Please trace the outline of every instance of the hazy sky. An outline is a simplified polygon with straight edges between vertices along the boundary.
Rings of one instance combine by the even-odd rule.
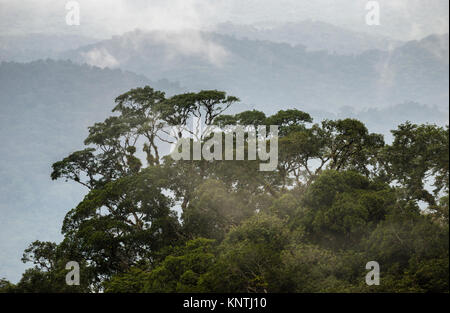
[[[79,0],[81,12],[81,26],[67,26],[65,22],[65,4],[69,1],[61,0],[0,0],[0,33],[4,35],[35,32],[77,33],[94,37],[108,37],[138,28],[147,29],[167,29],[176,30],[186,28],[213,29],[213,25],[219,22],[229,21],[247,24],[263,24],[311,19],[348,27],[358,31],[378,33],[405,40],[421,38],[431,33],[448,33],[448,17],[449,2],[445,0],[380,0],[381,26],[366,26],[365,21],[367,0],[194,0]]]

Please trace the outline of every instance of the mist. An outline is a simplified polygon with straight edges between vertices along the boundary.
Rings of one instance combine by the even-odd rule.
[[[448,33],[448,16],[449,2],[444,0],[432,0],[428,1],[380,0],[380,25],[376,27],[365,25],[366,7],[367,0],[354,1],[340,0],[299,1],[295,0],[249,0],[245,1],[231,0],[173,0],[169,1],[157,0],[144,1],[140,0],[127,1],[123,0],[101,0],[97,1],[79,0],[80,8],[80,26],[69,27],[65,22],[66,11],[65,7],[66,1],[50,0],[37,1],[29,0],[20,1],[0,0],[0,34],[19,34],[49,32],[60,33],[78,33],[87,36],[104,38],[136,29],[178,31],[186,29],[213,30],[216,24],[228,21],[239,24],[251,24],[268,28],[281,23],[314,20],[330,23],[358,31],[383,35],[403,40],[419,39],[433,33]]]

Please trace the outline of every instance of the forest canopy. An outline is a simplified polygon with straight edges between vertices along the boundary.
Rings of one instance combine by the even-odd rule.
[[[35,241],[24,251],[22,261],[33,263],[33,267],[25,271],[17,285],[0,279],[0,292],[357,292],[449,292],[449,127],[405,123],[392,130],[393,142],[387,145],[382,135],[370,132],[363,123],[355,119],[326,120],[316,123],[308,113],[298,110],[282,110],[270,116],[256,110],[227,114],[226,110],[240,100],[215,89],[169,96],[146,85],[117,96],[111,116],[91,126],[83,149],[72,153],[52,166],[51,178],[71,181],[87,187],[84,199],[67,213],[62,224],[63,240],[59,243]],[[207,126],[247,125],[260,126],[278,125],[278,165],[275,171],[259,171],[260,160],[175,160],[164,152],[163,145],[171,141],[165,127],[186,126],[194,117]],[[368,261],[377,261],[381,267],[381,285],[367,286],[365,279]],[[66,265],[71,260],[80,264],[80,285],[66,285]],[[184,136],[182,131],[172,134],[176,140]],[[200,144],[208,139],[201,137]]]

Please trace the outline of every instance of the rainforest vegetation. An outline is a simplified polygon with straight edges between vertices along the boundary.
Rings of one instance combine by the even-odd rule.
[[[130,90],[116,98],[112,116],[91,126],[83,149],[72,153],[52,166],[51,178],[82,184],[86,189],[86,196],[76,207],[68,211],[62,224],[63,239],[60,243],[35,241],[24,252],[22,261],[32,264],[16,285],[0,279],[0,291],[7,292],[335,292],[449,292],[449,128],[429,124],[419,125],[405,122],[392,131],[393,141],[387,144],[382,135],[370,132],[362,122],[352,118],[314,122],[309,113],[294,109],[279,111],[271,116],[256,110],[240,112],[236,109],[239,99],[215,89],[166,97],[164,93],[147,86]],[[166,127],[187,125],[194,117],[206,125],[278,126],[278,165],[275,171],[259,171],[260,160],[209,161],[203,160],[174,160],[162,147],[170,138]],[[71,260],[80,264],[80,285],[66,285],[66,265]],[[380,284],[368,286],[365,280],[369,260],[380,264]]]

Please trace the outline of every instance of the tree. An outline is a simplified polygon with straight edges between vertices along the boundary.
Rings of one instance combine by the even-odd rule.
[[[92,279],[92,274],[88,268],[86,262],[80,260],[80,285],[66,285],[66,276],[69,272],[66,268],[66,264],[73,259],[74,255],[64,250],[64,246],[49,242],[35,241],[25,250],[22,259],[23,263],[30,262],[35,266],[26,270],[22,276],[21,280],[15,285],[9,284],[8,288],[8,292],[21,293],[71,293],[88,292],[95,289],[90,283]]]
[[[370,133],[364,124],[355,119],[327,120],[314,124],[309,114],[299,110],[282,110],[270,116],[255,110],[226,115],[224,111],[239,99],[221,91],[211,90],[181,94],[166,98],[164,93],[146,87],[133,89],[117,98],[112,116],[90,127],[84,148],[53,164],[52,179],[73,180],[89,189],[83,200],[65,216],[62,229],[64,240],[60,243],[34,241],[25,251],[23,261],[34,264],[16,285],[0,279],[0,292],[349,292],[448,292],[448,150],[449,130],[431,125],[402,124],[394,132],[394,143],[386,146],[382,135]],[[244,125],[244,152],[248,152],[252,132],[273,124],[279,125],[279,164],[272,172],[259,171],[259,159],[226,161],[223,140],[221,150],[222,160],[177,160],[163,153],[163,145],[185,139],[203,148],[213,140],[229,135],[228,125]],[[382,286],[367,286],[364,281],[368,259],[382,263]],[[80,263],[81,286],[69,286],[65,284],[66,265],[70,260]],[[233,133],[233,154],[236,153],[237,136]],[[428,201],[426,211],[420,207],[420,201]]]
[[[246,201],[237,194],[228,191],[222,182],[215,180],[206,180],[195,192],[189,206],[182,212],[183,228],[186,233],[193,237],[202,237],[215,239],[221,241],[229,230],[237,226],[246,218],[254,214],[246,205]]]
[[[156,252],[163,247],[180,239],[179,226],[175,213],[170,209],[170,199],[162,193],[163,185],[158,167],[146,169],[135,175],[127,176],[108,183],[101,189],[92,190],[78,206],[67,214],[63,225],[62,232],[65,236],[64,243],[69,247],[73,247],[81,253],[80,258],[88,261],[91,268],[96,274],[97,283],[113,274],[123,272],[142,260],[153,260],[156,256]]]
[[[449,189],[449,128],[444,128],[433,125],[415,125],[410,123],[406,123],[399,126],[397,130],[392,131],[394,138],[392,145],[386,147],[384,154],[385,165],[391,181],[396,182],[405,189],[406,200],[426,201],[433,209],[437,203],[436,199],[442,191],[448,195]],[[434,186],[433,194],[430,193],[425,186],[428,181]]]
[[[279,135],[282,137],[293,131],[300,131],[304,129],[306,123],[311,123],[313,120],[309,114],[299,110],[295,109],[289,110],[281,110],[266,119],[266,125],[279,125]]]
[[[246,220],[239,226],[231,230],[227,235],[220,248],[222,252],[214,272],[209,275],[205,280],[209,287],[224,292],[277,292],[281,283],[277,274],[277,267],[280,263],[282,250],[286,247],[289,242],[288,234],[282,220],[274,216],[268,215],[263,213],[259,213]]]
[[[328,168],[334,170],[340,170],[347,169],[357,171],[367,176],[371,173],[369,166],[376,166],[377,157],[377,153],[384,145],[383,135],[377,134],[370,134],[364,124],[357,120],[353,119],[345,119],[333,121],[327,120],[322,122],[321,128],[318,132],[319,136],[324,138],[325,144],[325,149],[324,154],[321,158],[322,164],[329,161]]]
[[[375,259],[385,267],[386,284],[376,289],[380,291],[399,292],[448,292],[449,285],[448,278],[449,254],[448,250],[449,240],[449,232],[448,225],[443,225],[433,220],[432,216],[422,214],[416,205],[403,201],[398,204],[364,241],[364,249],[368,258]]]
[[[213,245],[215,241],[203,238],[198,238],[187,242],[184,246],[182,246],[174,249],[171,254],[164,259],[159,265],[154,267],[147,271],[137,268],[133,268],[127,273],[114,276],[111,280],[105,283],[105,292],[128,292],[132,291],[137,292],[204,292],[208,290],[203,287],[203,276],[210,271],[215,263],[215,251]]]
[[[393,207],[396,203],[396,194],[388,185],[372,182],[367,178],[356,172],[348,171],[339,172],[330,170],[322,173],[310,187],[305,196],[303,204],[307,208],[300,219],[300,223],[306,230],[310,239],[314,242],[333,249],[357,247],[361,239],[369,234]]]

